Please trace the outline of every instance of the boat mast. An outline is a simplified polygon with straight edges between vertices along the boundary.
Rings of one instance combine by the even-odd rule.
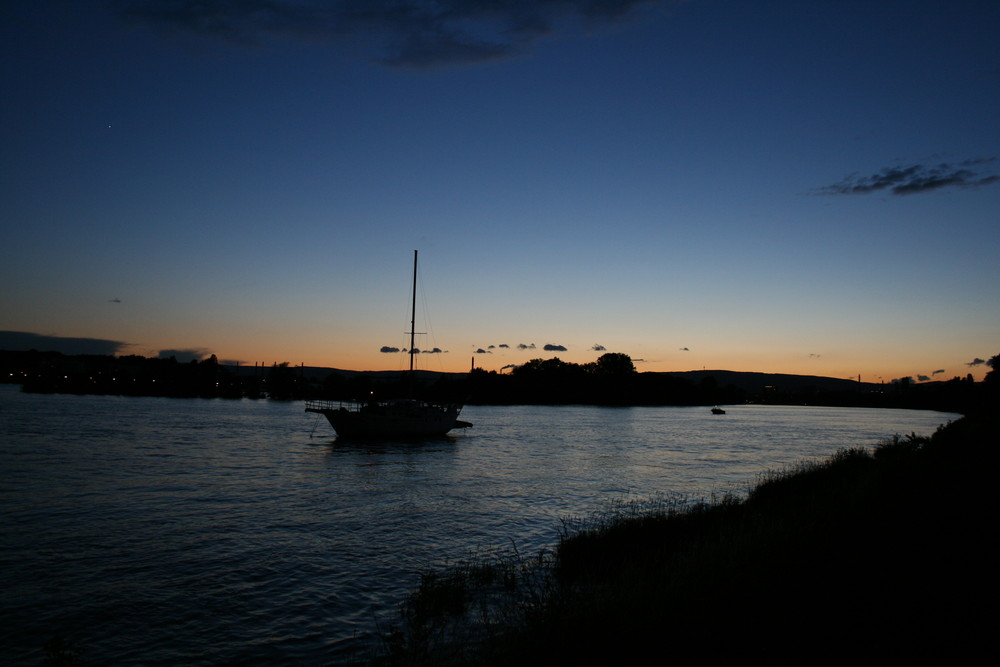
[[[418,251],[414,249],[413,285],[412,290],[411,313],[409,356],[409,371],[407,375],[408,394],[408,398],[412,400],[414,393],[414,366],[415,344],[415,334],[416,289],[417,275],[417,261]]]
[[[418,251],[414,249],[414,261],[411,312],[411,322],[409,360],[410,383],[412,388],[412,378],[414,367],[414,363],[415,325],[415,314],[416,292],[417,270],[417,261]]]

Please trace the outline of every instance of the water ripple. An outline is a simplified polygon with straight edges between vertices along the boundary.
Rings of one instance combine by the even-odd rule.
[[[896,433],[928,433],[950,416],[927,412],[733,406],[722,420],[700,408],[468,407],[464,415],[477,426],[454,437],[421,444],[375,443],[341,444],[329,437],[309,438],[312,425],[299,403],[30,395],[0,386],[3,440],[0,450],[0,647],[3,664],[39,664],[43,645],[56,634],[76,642],[84,662],[158,665],[287,664],[335,662],[349,656],[377,626],[394,623],[396,606],[427,568],[513,546],[528,554],[552,544],[564,519],[600,510],[612,502],[663,493],[695,496],[750,481],[760,471],[830,454],[840,447],[872,443]]]

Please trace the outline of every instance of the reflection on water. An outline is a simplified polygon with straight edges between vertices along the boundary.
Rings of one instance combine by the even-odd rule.
[[[707,408],[467,407],[462,415],[477,426],[444,439],[411,443],[337,443],[326,422],[316,425],[298,403],[255,401],[28,395],[0,386],[0,470],[0,566],[3,663],[40,662],[42,645],[56,633],[79,642],[83,658],[96,663],[190,664],[323,662],[341,658],[379,623],[392,623],[395,606],[425,568],[513,544],[524,554],[552,544],[562,519],[597,511],[614,500],[646,497],[659,492],[701,497],[715,490],[742,489],[761,471],[828,455],[840,447],[874,443],[895,433],[928,433],[954,415],[911,411],[728,405],[725,416],[712,416]]]

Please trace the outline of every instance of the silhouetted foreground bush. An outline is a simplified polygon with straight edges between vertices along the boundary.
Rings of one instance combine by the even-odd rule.
[[[930,438],[898,437],[873,449],[857,448],[839,452],[827,462],[767,475],[742,499],[729,496],[693,506],[667,502],[647,512],[628,507],[563,537],[555,553],[527,560],[515,556],[426,576],[403,610],[400,626],[386,633],[382,661],[391,664],[500,664],[661,662],[759,658],[769,662],[809,664],[900,662],[962,663],[991,650],[995,628],[992,589],[997,523],[995,486],[998,419],[981,413],[949,424]]]

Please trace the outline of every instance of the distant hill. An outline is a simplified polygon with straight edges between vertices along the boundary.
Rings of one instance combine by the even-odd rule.
[[[419,370],[412,390],[436,400],[463,400],[468,404],[495,405],[553,405],[570,404],[621,405],[698,405],[754,403],[909,408],[964,412],[986,400],[987,390],[969,377],[941,382],[876,384],[831,377],[722,370],[659,372],[608,372],[597,365],[572,364],[556,360],[517,368],[511,375],[476,369],[469,374]],[[326,367],[277,365],[266,366],[220,365],[214,357],[182,363],[174,359],[150,359],[135,355],[66,355],[56,352],[0,350],[0,383],[20,384],[26,392],[154,396],[297,399],[308,398],[352,399],[376,391],[402,396],[412,389],[402,370],[356,371]]]
[[[713,377],[718,387],[732,385],[744,391],[755,392],[771,387],[779,391],[789,391],[796,392],[811,389],[823,391],[871,391],[879,389],[882,385],[871,383],[860,383],[855,380],[818,376],[720,370],[697,370],[693,371],[666,372],[661,374],[682,378],[696,384]]]
[[[721,370],[693,370],[689,371],[647,372],[642,375],[679,377],[697,385],[707,378],[714,378],[718,387],[734,386],[748,392],[757,392],[769,386],[781,391],[795,392],[810,389],[825,391],[876,391],[881,385],[873,383],[860,383],[855,380],[819,376]],[[294,366],[293,369],[309,380],[322,381],[333,372],[347,378],[364,376],[379,380],[393,380],[401,377],[407,372],[402,370],[358,371],[326,367]],[[227,366],[228,370],[239,376],[265,375],[271,366]],[[414,372],[419,379],[433,380],[441,376],[456,378],[465,377],[468,373],[418,370]]]
[[[399,379],[408,372],[403,370],[357,371],[326,367],[302,366],[291,366],[290,369],[313,381],[324,381],[331,373],[335,373],[345,378],[364,376],[379,380],[392,380]],[[267,366],[225,365],[226,369],[239,377],[251,377],[255,375],[266,376],[268,372],[273,366]],[[457,378],[465,377],[467,373],[456,373],[422,370],[416,370],[415,375],[418,379],[433,380],[441,376],[447,376]]]

